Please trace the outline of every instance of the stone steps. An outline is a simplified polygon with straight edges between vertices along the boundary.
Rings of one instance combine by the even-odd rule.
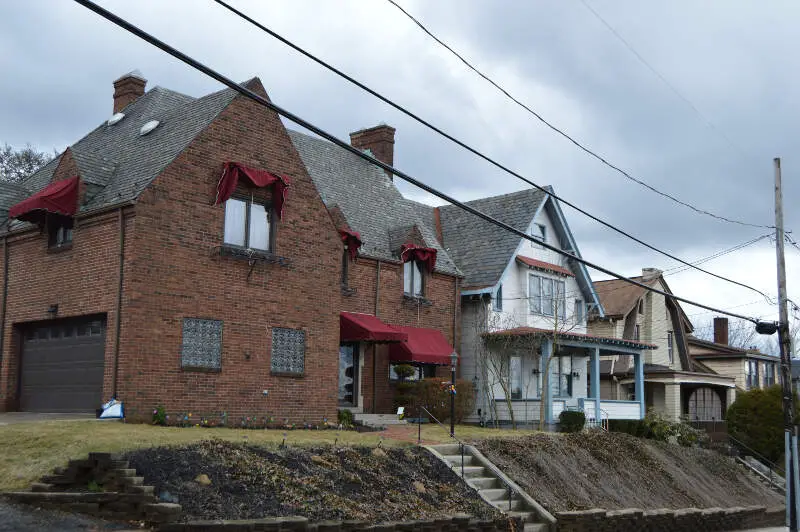
[[[518,519],[524,524],[524,532],[542,532],[555,530],[555,519],[528,497],[522,495],[520,489],[473,447],[467,445],[463,446],[463,468],[462,464],[462,446],[458,444],[442,444],[426,448],[447,465],[471,487],[476,490],[482,499],[510,517]]]
[[[405,425],[408,423],[404,420],[398,419],[398,416],[394,414],[375,414],[353,413],[353,419],[355,423],[371,427],[385,427],[391,425]]]

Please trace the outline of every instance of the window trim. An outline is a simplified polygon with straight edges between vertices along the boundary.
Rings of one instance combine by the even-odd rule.
[[[580,325],[586,323],[586,315],[585,308],[583,300],[579,299],[575,299],[574,302],[575,307],[574,314],[573,318],[576,324]]]
[[[421,262],[416,260],[411,260],[403,263],[403,293],[405,297],[416,299],[425,299],[427,286],[427,276]],[[419,272],[420,280],[420,293],[418,294],[414,293],[415,278],[414,273],[415,269]],[[411,292],[406,292],[406,264],[410,264],[409,270],[411,274],[410,284]]]
[[[532,272],[529,272],[527,291],[528,291],[528,307],[529,313],[555,319],[556,315],[555,310],[558,310],[558,319],[566,320],[566,283],[564,280],[538,275]],[[531,278],[538,279],[539,291],[538,299],[539,303],[538,310],[532,310],[534,299],[531,295]],[[545,313],[545,299],[547,299],[544,294],[544,281],[550,281],[552,288],[552,292],[549,298],[550,303],[549,307],[550,313]],[[560,293],[557,288],[563,286],[563,290]],[[556,306],[556,296],[558,296],[559,304]]]
[[[523,373],[524,375],[523,366],[524,362],[523,357],[516,355],[511,355],[509,358],[508,373],[508,390],[512,400],[518,400],[523,399]],[[518,393],[516,393],[513,387],[514,383],[514,373],[512,372],[513,360],[516,359],[519,361],[518,369],[519,367],[519,372],[517,376],[518,385],[519,385]]]
[[[641,337],[641,333],[640,324],[636,323],[634,329],[634,340],[636,341],[640,341]]]
[[[503,297],[502,290],[503,286],[501,282],[495,292],[494,297],[492,303],[492,309],[497,312],[503,312]]]
[[[247,196],[243,194],[233,194],[223,204],[222,245],[228,248],[242,250],[252,250],[259,253],[271,254],[275,254],[276,232],[277,218],[272,201],[258,201],[252,196]],[[241,201],[245,203],[244,237],[244,245],[241,245],[225,242],[225,231],[227,223],[227,202],[232,200]],[[268,217],[268,249],[255,248],[250,246],[250,231],[251,209],[252,204],[256,204],[264,207]]]
[[[668,356],[670,364],[674,363],[674,331],[667,331],[667,348]]]
[[[553,396],[553,398],[572,398],[574,394],[574,380],[573,376],[574,366],[574,359],[572,354],[559,356],[553,355],[557,357],[556,366],[556,392]],[[562,360],[569,357],[570,361],[570,371],[566,374],[567,378],[567,395],[562,394],[561,383],[561,377],[564,376],[562,364]]]

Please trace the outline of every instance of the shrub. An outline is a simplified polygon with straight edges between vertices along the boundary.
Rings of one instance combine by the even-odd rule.
[[[407,364],[400,364],[393,367],[395,373],[400,381],[404,381],[409,378],[413,376],[417,373],[417,368],[411,365]]]
[[[416,387],[415,383],[411,382],[407,382],[399,382],[395,387],[395,392],[393,400],[393,404],[395,409],[399,407],[404,407],[408,410],[414,403],[414,394]]]
[[[413,385],[411,408],[415,415],[421,417],[428,417],[421,407],[425,407],[440,423],[450,419],[450,394],[448,390],[449,382],[442,378],[428,378],[408,384]],[[475,404],[475,392],[472,383],[466,380],[457,380],[456,384],[455,409],[455,419],[458,424],[473,411]]]
[[[609,420],[609,430],[613,432],[622,432],[630,434],[636,437],[661,441],[671,441],[683,446],[704,445],[708,443],[709,437],[704,431],[696,429],[684,423],[671,421],[650,409],[643,420]]]
[[[338,423],[344,427],[349,427],[353,426],[353,413],[349,410],[343,409],[338,411],[337,419]]]
[[[167,417],[165,409],[163,406],[159,405],[153,410],[152,421],[152,425],[166,426],[167,422]]]
[[[782,396],[782,390],[780,384],[766,389],[756,389],[745,392],[737,392],[736,400],[729,408],[726,416],[728,431],[731,436],[753,450],[774,462],[780,461],[784,451],[784,430]],[[796,397],[794,405],[798,405]]]
[[[585,414],[583,411],[569,410],[563,410],[559,416],[560,428],[561,432],[570,433],[579,432],[583,430],[585,423]]]

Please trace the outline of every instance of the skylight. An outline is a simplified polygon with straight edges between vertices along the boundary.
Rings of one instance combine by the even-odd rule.
[[[119,112],[112,115],[112,117],[107,120],[107,125],[113,125],[119,122],[125,117],[124,113]]]
[[[159,121],[155,120],[150,120],[152,121],[149,121],[143,125],[140,131],[140,135],[143,136],[148,134],[154,130],[159,125]]]

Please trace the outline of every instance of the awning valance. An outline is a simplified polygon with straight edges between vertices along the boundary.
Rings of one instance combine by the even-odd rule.
[[[386,324],[376,317],[372,315],[359,313],[340,312],[340,342],[355,342],[359,341],[378,342],[400,342],[406,340],[408,335],[397,328]]]
[[[517,255],[516,260],[521,263],[526,265],[532,268],[560,275],[571,277],[575,277],[574,273],[567,269],[561,266],[549,263],[521,255]]]
[[[390,361],[395,362],[404,362],[441,365],[451,365],[450,356],[454,350],[441,332],[434,329],[399,326],[394,326],[394,328],[408,335],[408,340],[397,344],[393,344],[389,347]]]
[[[362,244],[360,233],[358,232],[345,229],[340,229],[339,233],[343,242],[347,246],[348,254],[353,261],[356,258],[358,251]]]
[[[283,206],[285,202],[287,189],[290,183],[288,177],[276,175],[264,170],[251,168],[234,162],[227,162],[224,166],[222,175],[219,181],[217,189],[216,205],[223,203],[228,200],[235,190],[241,177],[245,178],[254,186],[260,188],[273,186],[273,200],[274,208],[279,218],[282,218]]]
[[[422,263],[428,272],[432,272],[435,268],[437,253],[436,249],[432,248],[417,246],[415,244],[408,243],[401,245],[401,260],[403,263],[411,261],[417,261]]]
[[[9,210],[9,218],[13,218],[34,223],[43,223],[47,214],[55,214],[72,217],[77,213],[79,189],[79,176],[53,182],[32,196],[13,206]]]

